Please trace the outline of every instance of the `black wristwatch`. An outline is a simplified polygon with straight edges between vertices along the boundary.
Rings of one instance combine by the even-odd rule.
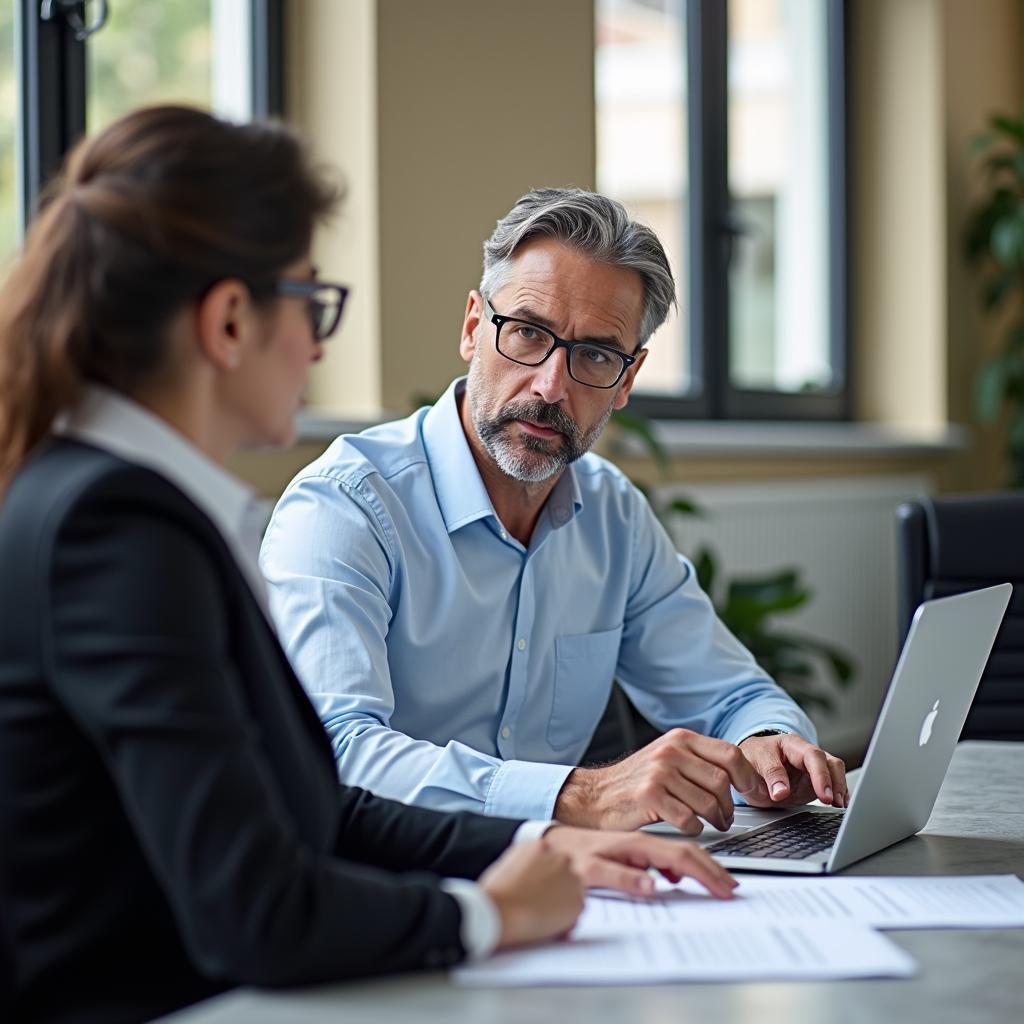
[[[769,728],[753,733],[743,739],[746,739],[760,737],[767,737],[779,735],[786,735],[789,733],[785,730],[774,728]]]

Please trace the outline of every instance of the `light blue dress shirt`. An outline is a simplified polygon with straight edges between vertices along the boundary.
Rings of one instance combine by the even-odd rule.
[[[736,742],[763,728],[781,728],[814,739],[813,725],[719,621],[688,560],[678,554],[645,500],[619,469],[590,453],[564,472],[550,495],[527,548],[507,533],[496,515],[471,453],[458,413],[459,379],[433,407],[356,435],[342,436],[290,483],[275,510],[263,544],[261,562],[279,635],[331,738],[343,781],[385,796],[438,809],[465,809],[513,817],[550,818],[563,781],[584,752],[606,704],[613,680],[617,678],[643,715],[662,729],[681,726]]]

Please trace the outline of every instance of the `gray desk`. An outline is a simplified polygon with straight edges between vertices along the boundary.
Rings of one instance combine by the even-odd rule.
[[[829,1024],[833,1022],[956,1024],[1024,1022],[1024,930],[983,931],[905,931],[888,933],[918,960],[919,972],[915,979],[816,983],[686,984],[644,987],[459,990],[441,974],[424,974],[282,993],[237,990],[169,1018],[181,1024],[360,1022],[425,1022],[429,1024],[568,1024],[572,1021],[680,1024],[691,1021],[766,1024]],[[1024,744],[969,742],[959,745],[932,817],[922,833],[847,869],[848,874],[943,874],[1024,873]]]

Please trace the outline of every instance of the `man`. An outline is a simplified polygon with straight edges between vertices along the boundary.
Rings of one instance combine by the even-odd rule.
[[[668,314],[675,287],[663,249],[651,230],[630,220],[619,203],[579,190],[544,189],[524,195],[487,240],[481,289],[469,293],[459,349],[470,368],[430,410],[337,441],[291,483],[275,510],[261,559],[281,637],[323,720],[345,781],[406,802],[510,816],[549,817],[591,827],[632,828],[661,819],[695,835],[705,820],[724,830],[733,820],[733,790],[756,806],[813,799],[844,807],[847,793],[843,763],[815,746],[813,725],[719,622],[688,561],[677,554],[642,496],[616,468],[589,452],[613,410],[623,408],[646,355],[643,345]],[[576,768],[605,705],[614,678],[665,735],[617,764],[591,769]]]

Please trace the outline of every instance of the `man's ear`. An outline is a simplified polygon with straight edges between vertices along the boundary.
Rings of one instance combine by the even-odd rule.
[[[206,292],[199,302],[196,310],[195,323],[200,350],[218,369],[227,372],[237,369],[241,364],[243,354],[253,327],[253,309],[252,300],[247,286],[238,279],[225,279],[218,282]]]
[[[477,333],[483,323],[485,302],[480,292],[473,289],[468,296],[459,348],[460,354],[466,363],[470,363],[476,351]]]
[[[646,358],[648,350],[643,347],[638,354],[635,362],[629,367],[620,383],[613,406],[614,410],[620,410],[626,406],[636,375]]]

